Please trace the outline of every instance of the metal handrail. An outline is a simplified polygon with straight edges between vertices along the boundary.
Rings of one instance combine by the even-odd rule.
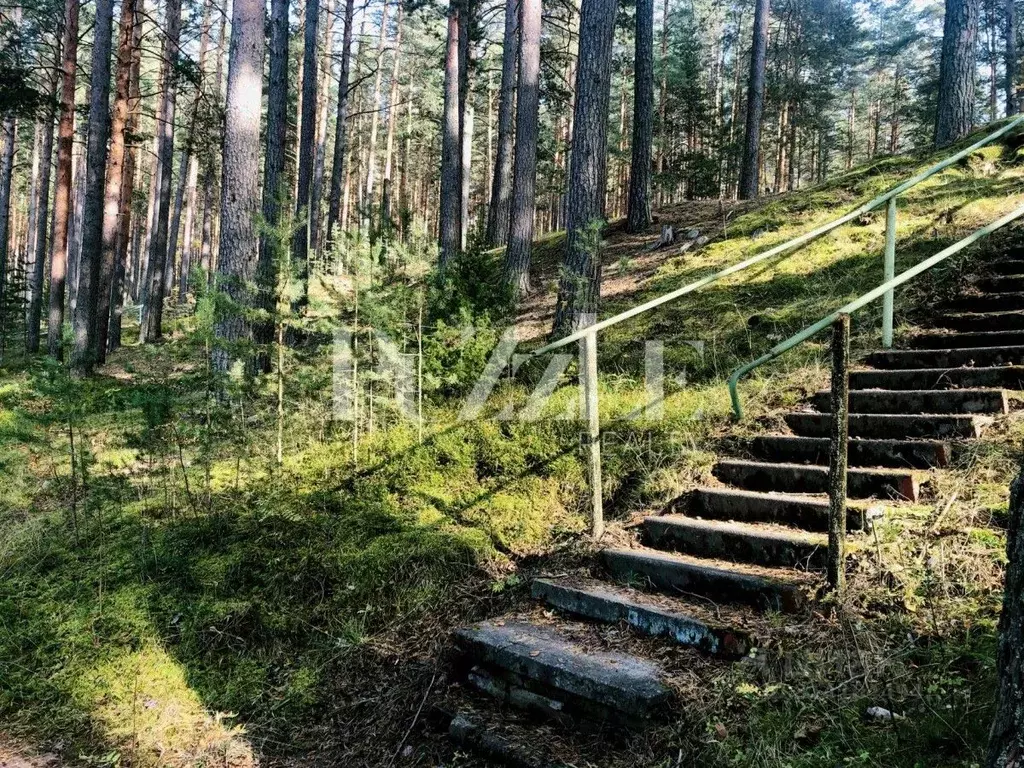
[[[754,369],[774,359],[832,325],[838,317],[845,314],[849,315],[880,297],[889,295],[893,289],[905,283],[949,257],[1014,220],[1024,215],[1024,204],[1009,213],[974,232],[956,243],[890,279],[777,345],[760,357],[736,369],[730,376],[728,382],[733,410],[737,418],[742,418],[742,409],[737,388],[739,379]]]
[[[538,356],[566,346],[583,338],[653,309],[769,258],[798,248],[895,199],[899,195],[1002,136],[1024,121],[1024,113],[1001,128],[962,150],[842,216],[806,233],[708,276],[606,319],[580,329],[533,352],[532,356]],[[887,219],[893,219],[891,230],[887,225],[887,236],[895,233],[895,205],[890,207]]]
[[[581,341],[581,378],[584,391],[583,401],[587,423],[588,461],[592,508],[592,536],[599,539],[603,532],[603,512],[597,368],[597,335],[600,331],[651,310],[779,254],[793,251],[842,226],[883,204],[888,204],[884,264],[884,284],[870,294],[874,298],[884,296],[883,321],[883,346],[890,347],[892,342],[893,288],[916,275],[911,269],[894,279],[896,218],[896,197],[1007,133],[1024,121],[1023,113],[989,135],[844,215],[806,233],[701,279],[599,322],[587,325],[568,335],[533,352],[534,357],[559,349],[577,341]],[[741,413],[734,380],[730,379],[734,408]],[[1007,222],[1000,220],[986,228],[990,231]],[[925,270],[937,256],[917,266]],[[974,240],[988,233],[983,230],[979,230]],[[745,372],[741,369],[734,373],[736,379]],[[936,255],[944,258],[956,250]],[[809,336],[820,330],[817,323]],[[970,242],[960,241],[959,247],[964,247]]]

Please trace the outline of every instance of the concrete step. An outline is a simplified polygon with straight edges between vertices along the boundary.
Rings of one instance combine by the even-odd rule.
[[[629,584],[646,584],[669,594],[691,594],[709,597],[717,603],[735,602],[772,610],[798,612],[806,602],[805,591],[812,582],[805,578],[798,578],[793,571],[779,571],[697,558],[646,549],[605,549],[601,554],[605,566],[616,579]]]
[[[507,736],[507,725],[503,723],[501,728],[489,728],[479,722],[471,715],[458,713],[451,717],[447,726],[449,738],[453,744],[463,750],[474,754],[485,760],[488,766],[504,766],[508,768],[566,768],[563,763],[550,761],[546,755],[534,753],[540,746],[535,738],[529,748],[522,746]]]
[[[819,532],[828,530],[828,500],[825,496],[795,495],[749,491],[729,488],[701,487],[686,495],[673,508],[685,510],[690,514],[710,519],[783,524]],[[864,530],[870,522],[864,508],[848,504],[847,514],[849,530]]]
[[[941,349],[986,347],[1024,345],[1024,330],[1020,329],[1012,330],[963,332],[938,331],[915,334],[901,340],[909,347],[916,349]]]
[[[934,440],[900,440],[855,438],[848,441],[848,465],[854,467],[878,467],[928,469],[948,466],[951,460],[951,447],[950,443]],[[829,462],[830,439],[826,437],[805,437],[789,435],[756,436],[751,442],[750,447],[757,459],[825,465]]]
[[[1012,263],[1015,269],[1020,271],[1008,275],[1006,274],[996,277],[987,277],[979,280],[974,284],[981,292],[994,293],[1019,292],[1024,291],[1024,264],[1016,262]]]
[[[984,309],[974,311],[954,312],[945,312],[935,317],[934,322],[936,326],[963,332],[1018,330],[1024,329],[1024,312],[1015,311],[997,312]]]
[[[872,414],[850,413],[848,420],[850,437],[906,439],[910,438],[979,438],[986,418],[982,416],[954,414]],[[797,412],[784,415],[786,423],[797,435],[812,437],[827,437],[831,435],[832,414]]]
[[[645,718],[655,714],[671,701],[672,694],[662,681],[662,670],[655,663],[622,653],[598,652],[583,648],[553,628],[516,621],[491,620],[457,630],[455,640],[461,650],[489,670],[497,670],[521,680],[529,681],[555,697],[584,704],[589,703],[633,717]]]
[[[1024,366],[998,366],[994,367],[938,369],[932,368],[893,370],[863,369],[850,371],[850,387],[855,390],[877,389],[886,390],[899,390],[1003,388],[1013,390],[1024,389]]]
[[[1004,259],[999,261],[984,265],[984,271],[996,275],[1024,275],[1024,261],[1016,259]]]
[[[850,411],[863,414],[910,414],[921,413],[934,414],[953,413],[957,414],[972,413],[1008,413],[1008,405],[1005,391],[998,389],[941,389],[937,390],[851,390],[849,401]],[[812,399],[813,406],[820,412],[831,412],[831,392],[822,391],[815,394]]]
[[[667,637],[683,645],[695,647],[703,652],[735,658],[745,656],[752,644],[747,633],[707,623],[692,615],[677,610],[668,600],[617,585],[594,580],[563,578],[559,579],[535,579],[532,584],[532,595],[553,608],[579,616],[607,623],[626,623],[645,635]]]
[[[945,302],[941,305],[943,309],[964,312],[988,312],[1015,311],[1024,309],[1024,292],[1011,292],[1009,293],[985,293],[977,295],[962,296]]]
[[[701,519],[676,515],[647,517],[644,521],[645,543],[652,548],[679,552],[690,555],[774,567],[802,567],[806,569],[821,569],[825,567],[827,552],[827,537],[796,530],[769,526]]]
[[[1024,346],[1001,346],[930,350],[894,350],[876,351],[867,356],[865,363],[873,367],[883,369],[952,368],[966,366],[988,367],[1019,364],[1024,363]]]
[[[789,493],[827,493],[828,467],[787,463],[774,463],[737,460],[725,460],[717,463],[713,469],[715,476],[723,482],[750,490]],[[916,501],[919,493],[919,481],[913,472],[896,470],[850,468],[847,473],[849,498],[893,497]]]

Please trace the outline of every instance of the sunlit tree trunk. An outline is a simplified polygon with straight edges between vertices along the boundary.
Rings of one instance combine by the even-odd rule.
[[[129,125],[131,106],[130,102],[136,20],[135,0],[122,0],[117,57],[115,95],[110,132],[110,142],[104,192],[100,266],[98,288],[98,306],[95,319],[96,327],[96,356],[99,363],[105,362],[114,276],[117,260],[118,237],[122,217],[126,216],[131,204],[130,198],[123,200],[122,196],[125,192],[125,178],[130,179],[131,170],[126,163],[126,131]]]
[[[318,66],[317,57],[317,29],[319,17],[319,3],[315,0],[307,0],[305,12],[304,39],[300,126],[296,204],[296,224],[292,247],[292,260],[299,283],[298,295],[293,302],[295,310],[300,311],[308,304],[308,285],[309,267],[308,260],[309,238],[309,226],[315,135],[315,116]],[[225,242],[222,234],[221,243]]]
[[[381,219],[381,228],[386,237],[390,237],[392,226],[392,176],[394,165],[394,145],[398,114],[399,82],[404,13],[404,4],[399,3],[396,24],[396,34],[393,47],[394,48],[388,107],[388,122],[382,190]]]
[[[96,0],[92,58],[90,111],[87,152],[86,191],[82,230],[82,242],[78,297],[74,319],[74,345],[71,363],[74,371],[81,376],[90,373],[98,358],[97,319],[100,313],[100,276],[103,248],[105,182],[108,151],[107,143],[110,131],[109,101],[113,15],[113,0]]]
[[[741,171],[738,195],[740,199],[755,199],[759,193],[760,148],[765,89],[765,74],[768,33],[769,0],[756,0],[753,27],[753,38],[747,99],[747,112],[743,159]]]
[[[497,143],[495,164],[492,179],[491,199],[488,213],[487,242],[494,247],[504,246],[508,241],[515,139],[515,112],[516,84],[519,55],[519,0],[506,0],[502,54],[502,64],[497,121]]]
[[[1005,72],[1005,80],[1006,116],[1011,116],[1017,113],[1019,109],[1019,100],[1017,84],[1018,69],[1016,7],[1015,0],[1005,0],[1004,7],[1004,34],[1006,39],[1005,60],[1004,64]]]
[[[321,73],[317,103],[316,147],[310,201],[310,250],[314,255],[319,254],[321,247],[322,202],[325,170],[329,103],[329,94],[332,70],[331,65],[334,13],[334,0],[327,0],[324,10],[324,16],[321,61]]]
[[[265,5],[263,0],[234,0],[233,6],[223,148],[220,243],[217,267],[217,285],[239,307],[251,306],[250,284],[254,277],[258,258],[259,240],[256,221],[260,206],[259,177],[259,152],[262,84],[263,74]],[[217,370],[228,371],[235,356],[229,347],[231,343],[243,340],[249,335],[249,323],[241,311],[229,310],[217,318],[215,333],[220,343],[214,351],[213,361]],[[311,47],[315,55],[315,27]]]
[[[567,203],[567,236],[552,335],[559,336],[578,328],[586,316],[596,313],[600,294],[601,264],[600,245],[604,188],[607,158],[607,120],[610,91],[612,47],[617,0],[582,0],[580,25],[580,48],[576,82],[576,98]]]
[[[348,118],[350,98],[350,74],[354,8],[354,0],[346,0],[345,9],[337,108],[331,180],[329,196],[326,240],[328,247],[333,243],[334,229],[338,224],[341,210],[343,184],[346,174],[346,164],[348,149]]]
[[[653,110],[654,88],[653,55],[653,0],[637,0],[636,17],[634,75],[634,101],[632,147],[629,194],[627,209],[627,231],[640,232],[646,229],[651,220],[650,187],[651,158],[653,135]]]
[[[181,27],[181,0],[167,0],[164,36],[162,81],[164,90],[157,121],[157,130],[159,138],[158,162],[160,168],[157,209],[148,258],[148,275],[144,289],[148,289],[148,295],[144,300],[143,324],[140,330],[140,340],[144,342],[158,340],[162,334],[162,319],[165,294],[165,273],[169,256],[168,249],[168,236],[171,202],[171,194],[175,116],[177,89],[177,66]]]
[[[973,128],[976,72],[976,52],[978,29],[978,0],[946,0],[940,72],[939,93],[935,137],[935,146],[940,147],[947,146],[966,135]]]
[[[377,148],[381,106],[381,87],[383,72],[383,61],[386,48],[386,34],[388,18],[388,2],[382,5],[382,12],[376,59],[376,70],[370,104],[370,128],[368,140],[367,163],[364,193],[365,204],[361,213],[361,228],[372,236],[372,211],[376,184],[377,162]]]
[[[459,47],[461,0],[450,0],[447,24],[447,39],[445,53],[444,97],[442,119],[439,221],[439,269],[443,271],[459,251],[461,232],[461,150],[459,80]]]

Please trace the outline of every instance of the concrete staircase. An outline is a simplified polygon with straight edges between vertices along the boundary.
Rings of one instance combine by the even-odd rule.
[[[672,504],[668,514],[645,518],[635,540],[625,539],[603,551],[591,575],[536,579],[531,594],[542,606],[531,613],[492,620],[458,630],[455,640],[461,665],[458,677],[476,691],[476,701],[490,701],[557,721],[635,727],[666,715],[675,696],[663,670],[668,659],[693,654],[722,663],[745,656],[754,643],[740,619],[733,625],[720,621],[722,616],[742,617],[742,611],[801,612],[819,589],[827,551],[828,392],[818,392],[801,409],[785,416],[788,433],[756,437],[743,445],[743,456],[721,459],[712,470],[718,484],[698,488]],[[848,520],[852,547],[885,507],[918,500],[929,473],[950,465],[963,442],[980,438],[988,424],[1009,410],[1006,390],[1024,390],[1024,256],[1022,252],[986,266],[983,277],[936,313],[931,330],[900,341],[905,348],[872,352],[851,375]],[[625,650],[606,651],[587,627],[600,625],[629,626]],[[534,756],[525,757],[509,748],[488,751],[489,760],[526,765],[552,764]],[[466,747],[473,745],[460,737],[473,717],[460,712],[453,721],[451,736]],[[659,638],[656,654],[644,637]],[[472,725],[478,743],[487,733]]]

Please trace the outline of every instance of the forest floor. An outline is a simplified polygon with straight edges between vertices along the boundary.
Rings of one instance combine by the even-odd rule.
[[[480,294],[423,328],[424,426],[402,416],[384,377],[362,371],[358,421],[334,418],[330,343],[287,354],[279,464],[277,382],[273,374],[223,400],[210,397],[208,310],[173,312],[166,343],[122,349],[93,381],[73,381],[55,364],[9,358],[0,377],[0,725],[15,743],[75,766],[473,766],[429,728],[431,707],[445,696],[450,631],[461,624],[509,610],[529,610],[529,577],[586,562],[586,488],[577,425],[568,420],[492,419],[505,406],[523,407],[540,371],[525,363],[516,382],[501,382],[481,418],[461,419],[459,410],[504,326]],[[1008,485],[1024,447],[1024,426],[1018,410],[941,477],[933,477],[920,504],[900,507],[851,561],[849,598],[795,622],[768,615],[756,659],[694,676],[683,720],[626,744],[585,738],[573,765],[607,767],[692,765],[758,768],[970,766],[981,762],[991,703]],[[716,452],[732,438],[776,428],[782,412],[827,382],[825,344],[807,344],[748,380],[742,390],[749,418],[732,423],[724,381],[729,371],[880,281],[884,212],[842,229],[793,256],[774,260],[607,332],[601,343],[605,494],[613,538],[638,517],[707,479]],[[881,159],[822,185],[737,210],[690,202],[659,211],[660,222],[709,235],[701,248],[648,250],[660,226],[639,237],[608,228],[606,316],[815,227],[936,160],[925,154]],[[901,200],[897,270],[915,262],[1024,202],[1024,157],[1015,143],[983,149]],[[360,291],[361,328],[381,327],[407,349],[415,345],[423,272],[391,265],[384,280]],[[911,329],[931,302],[958,289],[974,262],[1021,236],[1014,231],[935,270],[897,294],[897,335]],[[664,339],[667,384],[662,418],[625,419],[646,401],[639,339]],[[524,310],[522,338],[543,336],[561,234],[537,243],[537,295]],[[322,277],[312,307],[324,317],[352,318],[351,279]],[[853,341],[859,351],[877,346],[878,313],[859,314]],[[578,402],[571,376],[547,406],[557,415]],[[890,721],[865,720],[865,707],[878,705],[903,716]]]

